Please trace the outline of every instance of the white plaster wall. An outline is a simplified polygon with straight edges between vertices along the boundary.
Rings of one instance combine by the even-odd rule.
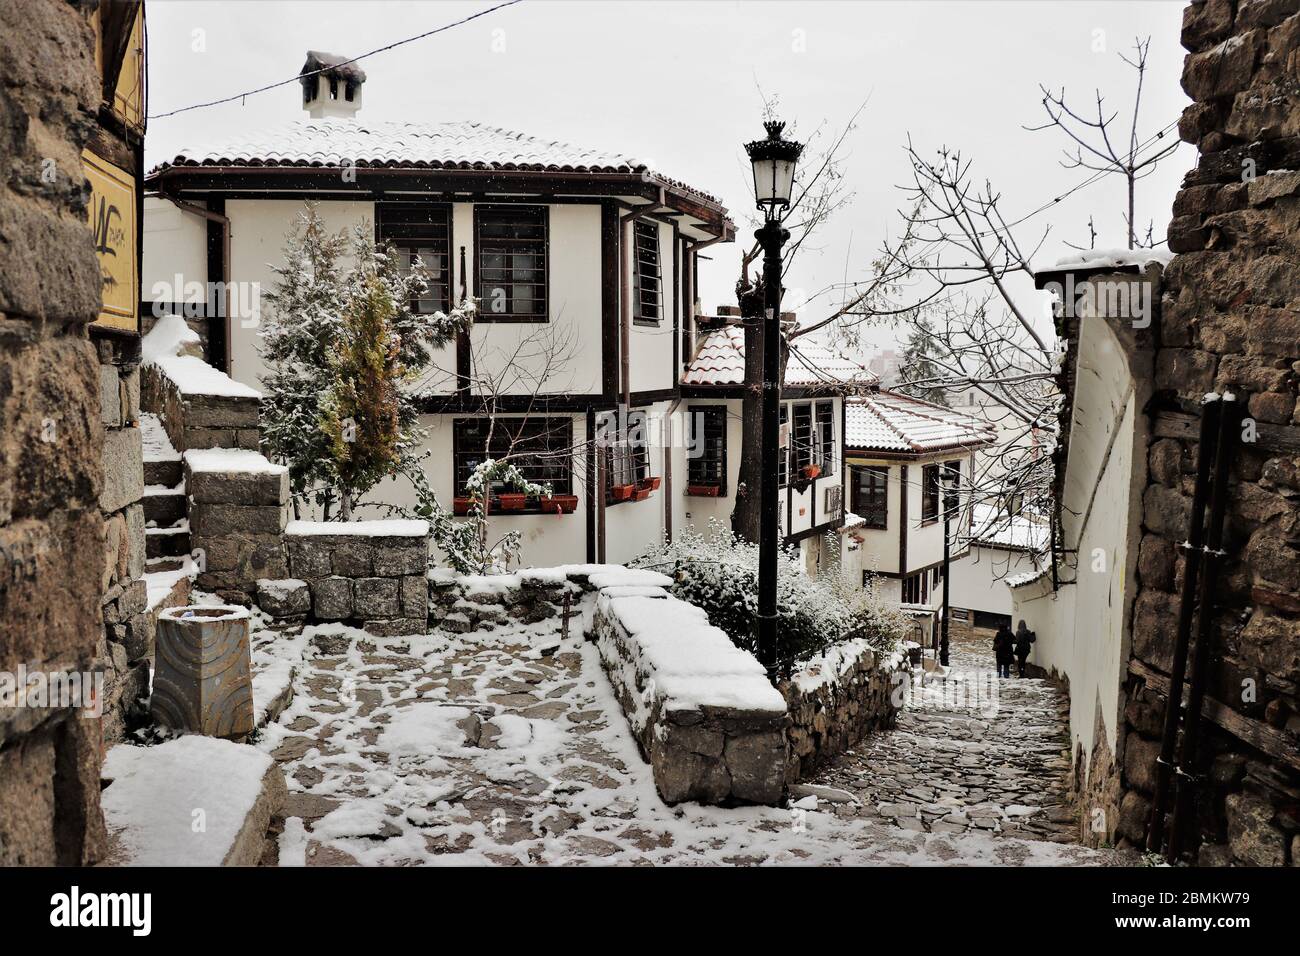
[[[673,528],[678,529],[690,526],[701,533],[707,533],[711,519],[729,527],[739,473],[742,436],[741,404],[739,400],[683,399],[677,409],[674,428],[681,438],[672,450],[673,472]],[[688,479],[688,463],[686,443],[689,435],[687,416],[692,406],[708,406],[719,405],[727,407],[727,494],[716,498],[688,496],[686,490]]]
[[[509,394],[588,394],[601,391],[602,351],[600,206],[593,204],[549,205],[548,286],[548,323],[477,322],[471,333],[474,375],[492,384],[492,389]],[[459,270],[459,248],[465,246],[471,292],[474,256],[473,205],[459,202],[453,209],[454,255]],[[638,354],[639,343],[634,345],[633,356],[638,364],[652,359]],[[489,315],[487,302],[479,303],[484,317]],[[671,367],[671,351],[662,364]]]
[[[256,283],[263,295],[275,288],[276,278],[272,265],[284,262],[283,250],[286,236],[305,207],[300,200],[229,200],[225,206],[231,229],[231,281],[243,283]],[[236,309],[231,320],[231,378],[258,388],[265,365],[257,351],[260,341],[258,334],[263,315],[271,306],[264,302],[247,314]],[[328,201],[317,204],[318,215],[330,232],[350,231],[361,222],[374,222],[374,204],[370,202],[344,201]]]
[[[861,541],[859,564],[863,568],[883,573],[897,573],[902,522],[901,512],[902,504],[901,466],[896,462],[855,457],[848,461],[848,468],[872,466],[889,468],[887,494],[887,527],[883,529],[859,528],[849,532]],[[845,474],[844,479],[844,502],[846,510],[852,510],[851,487]]]
[[[145,197],[144,212],[141,293],[145,301],[186,302],[202,302],[205,296],[204,284],[207,280],[207,220],[193,213],[183,211],[171,202],[154,197]],[[187,293],[183,286],[192,282],[195,286]]]
[[[1129,651],[1132,582],[1135,574],[1136,550],[1127,545],[1140,539],[1140,503],[1134,490],[1145,481],[1145,452],[1136,462],[1134,448],[1145,449],[1145,431],[1139,432],[1139,399],[1120,347],[1106,321],[1085,319],[1081,324],[1073,414],[1062,513],[1064,548],[1078,550],[1077,569],[1062,569],[1065,584],[1053,595],[1048,576],[1013,591],[1013,616],[1037,631],[1038,641],[1030,661],[1069,677],[1071,696],[1070,726],[1073,743],[1081,744],[1085,762],[1093,750],[1098,713],[1110,752],[1115,754],[1122,699],[1121,687]]]
[[[678,293],[677,283],[673,282],[675,245],[672,227],[665,223],[657,223],[658,229],[661,277],[661,318],[658,326],[632,324],[630,330],[630,378],[632,391],[646,391],[670,388],[674,385],[673,353],[674,331],[673,317]],[[625,284],[635,309],[636,295],[633,279],[633,225],[629,223],[624,226],[624,241],[630,244]],[[596,209],[596,235],[599,235],[599,208],[591,207]],[[598,270],[600,261],[598,247],[595,262]],[[599,344],[599,326],[597,325],[595,343]]]
[[[956,607],[1010,615],[1013,611],[1011,593],[1005,582],[1006,577],[1034,570],[1033,558],[1026,552],[973,546],[964,559],[951,564],[950,603]]]

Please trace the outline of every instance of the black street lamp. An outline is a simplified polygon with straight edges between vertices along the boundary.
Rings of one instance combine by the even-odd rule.
[[[940,664],[946,667],[949,663],[950,559],[950,528],[952,512],[959,503],[958,494],[961,472],[945,463],[939,469],[944,511],[943,530],[944,534],[943,553],[943,592],[940,647]]]
[[[790,206],[796,164],[804,145],[782,139],[783,122],[769,121],[764,124],[768,137],[745,145],[752,164],[757,207],[764,212],[764,225],[754,233],[764,252],[763,377],[761,411],[761,496],[759,544],[758,657],[772,678],[776,676],[777,644],[778,476],[780,382],[781,248],[790,236],[781,221],[781,213]]]

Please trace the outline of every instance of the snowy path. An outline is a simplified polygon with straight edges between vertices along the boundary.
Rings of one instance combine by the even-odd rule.
[[[895,864],[1101,864],[1112,859],[1079,847],[974,832],[960,835],[908,832],[889,821],[841,816],[846,807],[824,804],[818,809],[668,807],[658,798],[600,668],[594,647],[577,636],[561,641],[554,621],[502,631],[413,638],[401,653],[363,643],[366,635],[335,625],[308,628],[301,637],[260,632],[257,643],[288,655],[305,644],[308,657],[298,668],[295,702],[262,734],[258,745],[281,761],[291,793],[278,853],[280,865],[525,864],[750,864],[874,863]]]
[[[1068,698],[1048,681],[1037,679],[997,679],[991,649],[980,643],[953,643],[947,680],[930,675],[925,686],[913,691],[896,729],[870,737],[857,750],[840,758],[820,773],[815,782],[855,792],[863,804],[858,817],[889,822],[906,830],[958,834],[974,831],[1062,843],[1078,842],[1075,817],[1066,804],[1070,763],[1067,730]]]

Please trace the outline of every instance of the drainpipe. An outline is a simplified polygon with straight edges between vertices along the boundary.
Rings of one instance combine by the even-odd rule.
[[[172,203],[182,210],[219,224],[222,238],[222,277],[224,301],[222,312],[224,316],[225,366],[223,371],[229,374],[232,342],[231,330],[230,265],[230,221],[227,216],[213,212],[204,207],[159,190],[158,196]]]

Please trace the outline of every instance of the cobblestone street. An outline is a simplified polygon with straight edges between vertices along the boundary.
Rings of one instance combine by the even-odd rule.
[[[824,768],[815,782],[846,790],[858,796],[862,807],[846,806],[841,813],[892,824],[908,831],[957,834],[972,830],[1027,839],[1077,843],[1076,819],[1065,803],[1070,765],[1067,734],[1068,698],[1049,681],[1041,679],[998,679],[988,642],[953,642],[947,677],[927,675],[924,686],[913,687],[896,729],[869,737],[861,747]]]
[[[562,639],[553,620],[504,631],[425,636],[377,649],[363,633],[336,624],[309,628],[303,634],[259,632],[260,653],[296,658],[295,700],[262,734],[258,746],[279,759],[291,790],[277,853],[264,862],[285,865],[353,865],[586,863],[631,865],[867,863],[906,865],[1018,864],[1097,865],[1114,861],[1111,854],[1042,841],[1065,838],[1066,824],[1049,824],[1038,808],[1059,803],[1059,789],[1044,789],[1042,780],[1060,778],[1056,692],[1037,680],[1015,697],[1015,721],[1035,723],[1022,754],[1011,733],[978,747],[979,726],[958,730],[953,718],[922,712],[906,717],[903,724],[817,781],[856,792],[861,804],[804,796],[795,808],[668,806],[659,798],[591,645],[576,635]],[[946,824],[921,833],[931,805],[953,817],[964,800],[973,829]],[[919,808],[894,817],[879,806],[906,803]],[[979,766],[949,765],[976,758]],[[999,715],[994,736],[1009,719]]]

